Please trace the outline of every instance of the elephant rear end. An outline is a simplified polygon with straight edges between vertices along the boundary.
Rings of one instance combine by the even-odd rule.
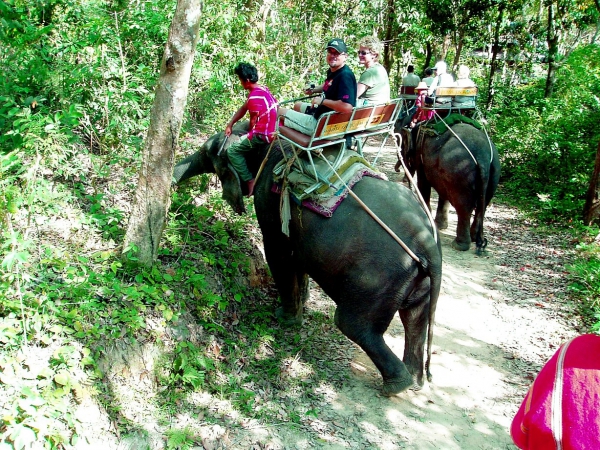
[[[480,132],[486,139],[481,147],[488,152],[479,152],[478,157],[477,202],[473,224],[471,228],[471,239],[475,241],[477,254],[481,254],[485,249],[487,245],[487,240],[484,236],[484,221],[487,208],[496,191],[500,177],[500,167],[499,156],[497,150],[485,132]]]
[[[479,253],[485,246],[483,227],[486,209],[496,190],[500,174],[500,166],[497,151],[484,130],[480,130],[469,124],[459,123],[440,136],[425,136],[419,143],[416,150],[416,160],[419,188],[428,202],[431,186],[439,193],[439,199],[436,222],[441,230],[448,226],[448,202],[455,208],[457,215],[457,231],[453,246],[457,250],[465,251],[469,249],[471,242],[475,241]],[[472,223],[471,218],[475,211]]]
[[[440,290],[442,263],[440,243],[434,239],[435,230],[413,193],[403,186],[366,177],[352,189],[358,196],[418,257],[418,263],[351,197],[346,198],[331,218],[327,219],[306,211],[292,211],[292,217],[302,217],[294,222],[292,241],[303,243],[294,250],[306,271],[337,304],[335,323],[344,334],[363,348],[381,372],[384,380],[384,393],[393,394],[409,388],[419,389],[424,383],[424,368],[429,380],[431,376],[429,369],[435,310]],[[405,330],[405,347],[402,363],[385,343],[383,335],[398,310]],[[428,358],[424,363],[425,344],[426,338]]]

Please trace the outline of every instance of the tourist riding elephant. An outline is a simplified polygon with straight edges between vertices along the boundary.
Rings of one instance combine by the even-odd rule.
[[[263,170],[257,180],[254,191],[255,212],[263,235],[265,255],[280,296],[281,305],[276,312],[277,318],[286,325],[301,324],[304,304],[309,296],[308,276],[312,277],[337,305],[334,320],[341,331],[364,350],[383,376],[383,392],[389,396],[410,388],[418,389],[424,385],[424,369],[429,381],[431,377],[429,369],[435,310],[440,289],[442,265],[441,247],[425,211],[408,188],[382,179],[366,176],[354,186],[353,191],[415,254],[418,262],[371,217],[364,210],[354,198],[347,196],[330,219],[291,202],[291,218],[289,224],[289,237],[283,233],[280,215],[280,196],[274,188],[273,168],[282,158],[282,150],[277,143],[268,154],[266,146],[259,158],[260,163],[267,153]],[[224,138],[223,132],[209,138],[197,152],[177,164],[174,173],[175,183],[199,174],[216,172],[223,184],[223,195],[237,213],[244,211],[242,191],[227,161],[225,152],[218,154]],[[402,362],[385,343],[383,335],[398,310],[405,330],[405,344]],[[424,365],[424,351],[427,338],[427,360]]]
[[[457,224],[456,237],[452,244],[454,248],[461,251],[469,250],[472,240],[476,243],[477,254],[484,250],[487,244],[483,231],[483,223],[486,210],[497,188],[500,176],[500,164],[497,150],[488,138],[485,132],[468,123],[456,123],[441,135],[429,135],[423,128],[416,130],[403,129],[401,133],[402,137],[402,153],[411,174],[417,173],[417,186],[425,201],[429,205],[432,187],[437,191],[439,198],[435,221],[439,230],[448,228],[448,209],[450,204],[455,208],[457,215]],[[475,212],[472,224],[469,223],[474,210]],[[396,171],[399,171],[400,161],[396,165]]]

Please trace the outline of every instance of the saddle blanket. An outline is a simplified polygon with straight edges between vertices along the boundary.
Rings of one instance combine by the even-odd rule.
[[[275,182],[272,191],[285,195],[289,195],[292,201],[326,217],[331,217],[337,208],[347,196],[350,189],[365,176],[387,179],[385,175],[371,167],[364,158],[354,151],[341,149],[342,155],[335,151],[329,151],[323,152],[327,162],[313,155],[314,166],[302,158],[296,158],[291,165],[288,161],[283,160],[273,169]],[[315,168],[319,181],[315,181],[314,174]],[[286,213],[282,211],[282,218]]]
[[[460,114],[453,113],[444,118],[442,121],[436,122],[435,124],[427,123],[426,126],[431,135],[436,135],[438,136],[444,134],[447,130],[449,128],[456,124],[460,123],[464,123],[469,124],[478,129],[482,129],[482,125],[477,121],[473,119],[467,117]]]

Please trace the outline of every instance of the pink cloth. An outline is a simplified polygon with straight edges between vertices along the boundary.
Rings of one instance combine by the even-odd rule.
[[[536,378],[512,422],[511,435],[515,444],[522,450],[585,450],[600,449],[600,336],[587,334],[577,337],[564,344],[544,366]]]
[[[248,134],[248,138],[251,140],[253,136],[257,134],[262,136],[266,142],[271,142],[275,131],[277,116],[277,102],[268,89],[263,86],[258,86],[248,93],[247,107],[249,112],[258,112],[258,118],[254,127]]]
[[[415,102],[417,110],[412,120],[417,123],[429,120],[434,117],[435,111],[433,110],[427,110],[421,109],[425,102],[425,98],[427,95],[427,90],[421,90]]]
[[[429,119],[433,118],[435,112],[431,109],[426,110],[421,108],[425,103],[425,97],[427,97],[427,91],[422,89],[419,94],[415,103],[417,110],[412,120],[416,123],[422,122]]]

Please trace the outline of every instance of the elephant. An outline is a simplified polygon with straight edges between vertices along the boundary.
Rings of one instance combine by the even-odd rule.
[[[440,290],[442,271],[441,243],[434,238],[435,226],[427,217],[425,209],[407,187],[374,177],[365,177],[353,186],[353,192],[417,255],[418,263],[349,195],[329,219],[291,201],[291,217],[289,225],[289,237],[283,233],[280,215],[280,195],[273,190],[273,167],[283,158],[282,151],[290,150],[276,142],[269,151],[266,146],[256,160],[247,164],[254,173],[262,160],[264,166],[256,181],[253,198],[256,216],[263,236],[265,256],[279,294],[281,304],[274,314],[283,326],[301,326],[304,305],[309,295],[309,275],[337,305],[333,321],[343,333],[362,348],[374,363],[383,378],[383,394],[391,396],[408,389],[419,390],[424,384],[424,371],[431,382],[430,363],[435,311]],[[225,138],[222,132],[209,138],[197,151],[177,164],[174,171],[174,182],[178,183],[198,174],[216,172],[222,183],[224,199],[239,213],[245,211],[242,188],[227,160],[225,152],[219,152]],[[397,310],[405,330],[405,348],[402,362],[384,342],[383,335],[391,322]],[[427,359],[424,365],[425,342],[427,338]],[[244,132],[237,127],[233,133]]]
[[[417,173],[417,186],[425,201],[429,206],[432,186],[436,191],[439,197],[435,220],[438,229],[442,230],[448,228],[448,209],[450,204],[455,208],[457,215],[456,237],[451,245],[458,251],[468,251],[472,242],[476,242],[477,255],[482,252],[487,244],[483,231],[483,223],[486,210],[498,186],[500,175],[500,164],[497,150],[485,132],[468,123],[457,123],[450,126],[450,130],[440,135],[429,135],[421,130],[404,128],[401,132],[402,142],[402,154],[411,174]],[[400,171],[400,161],[397,162],[396,171]],[[472,224],[469,223],[474,210],[475,212]]]

